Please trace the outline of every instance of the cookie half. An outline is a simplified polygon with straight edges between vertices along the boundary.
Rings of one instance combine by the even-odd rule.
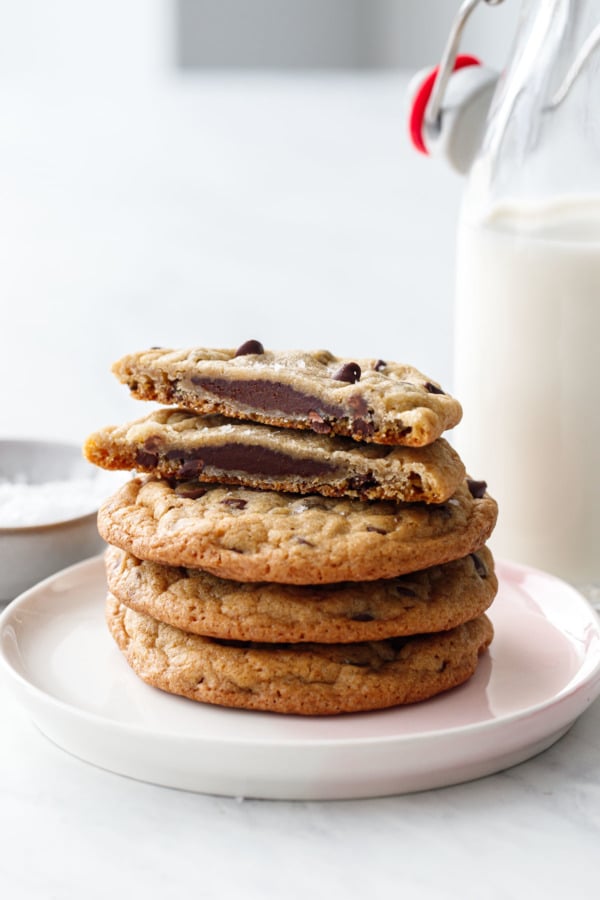
[[[458,455],[443,438],[423,448],[399,447],[360,444],[348,438],[323,436],[309,431],[298,431],[254,423],[239,422],[216,415],[206,416],[168,408],[154,411],[142,419],[120,426],[110,426],[90,435],[84,446],[84,454],[90,462],[107,469],[133,470],[181,480],[194,478],[203,483],[217,482],[299,493],[318,493],[325,496],[350,496],[362,499],[388,499],[441,503],[451,496],[465,477],[464,467]]]
[[[485,615],[444,633],[357,644],[332,644],[268,645],[221,641],[190,634],[129,609],[109,594],[106,613],[108,626],[118,646],[137,675],[154,687],[201,702],[239,708],[306,715],[327,715],[380,709],[424,700],[463,683],[475,672],[479,656],[489,645],[493,636],[493,627]]]
[[[345,581],[369,581],[394,577],[463,557],[483,546],[493,530],[497,514],[497,503],[486,494],[473,496],[466,482],[445,504],[434,505],[324,498],[316,495],[300,496],[272,491],[258,491],[247,488],[203,485],[190,496],[188,485],[172,487],[164,480],[134,478],[103,504],[98,513],[98,529],[107,543],[128,551],[139,558],[170,565],[199,568],[221,577],[241,581],[264,581],[285,584],[318,584]]]
[[[249,341],[236,350],[199,348],[183,350],[156,348],[127,355],[114,364],[113,372],[136,398],[176,406],[203,414],[213,413],[285,427],[346,436],[362,441],[413,446],[427,445],[460,421],[462,411],[459,402],[443,391],[438,384],[410,366],[378,359],[352,359],[335,356],[326,350],[277,352],[265,350],[258,341]]]
[[[105,558],[109,591],[124,605],[187,632],[229,640],[287,643],[311,642],[336,643],[375,641],[392,637],[446,631],[481,615],[492,603],[498,588],[492,555],[485,547],[469,557],[390,580],[314,586],[281,585],[265,583],[241,583],[223,579],[197,569],[171,567],[138,559],[124,551],[110,547]]]

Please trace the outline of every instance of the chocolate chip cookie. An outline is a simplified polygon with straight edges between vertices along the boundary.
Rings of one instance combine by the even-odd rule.
[[[494,634],[491,624],[485,615],[444,633],[354,644],[264,644],[224,641],[190,634],[129,609],[109,594],[106,613],[109,628],[118,646],[137,675],[154,687],[201,702],[239,708],[307,715],[326,715],[379,709],[424,700],[465,682],[475,671],[480,654],[487,648]]]
[[[412,367],[379,359],[349,359],[336,356],[325,350],[311,352],[299,351],[278,352],[265,350],[258,341],[249,341],[237,349],[204,349],[174,350],[156,348],[127,355],[113,365],[113,371],[136,398],[173,405],[202,414],[217,414],[284,427],[310,430],[322,434],[339,434],[365,442],[419,446],[431,443],[459,422],[462,412],[459,402],[442,390],[438,384]]]
[[[480,615],[490,606],[498,589],[492,555],[486,547],[465,558],[390,580],[314,586],[279,585],[270,583],[241,583],[223,579],[197,569],[172,567],[141,560],[112,546],[106,553],[106,568],[109,591],[124,605],[187,632],[224,639],[286,643],[310,642],[331,643],[374,641],[392,637],[446,631]]]
[[[439,503],[449,498],[464,479],[465,471],[459,456],[443,438],[423,448],[399,447],[358,443],[350,439],[233,420],[215,415],[202,416],[181,410],[167,408],[154,411],[142,419],[120,426],[109,426],[91,435],[84,444],[84,454],[91,463],[109,469],[135,470],[163,477],[245,485],[251,487],[303,493],[316,493],[331,497],[348,496],[363,499],[393,499]]]
[[[390,578],[460,558],[483,547],[495,524],[498,506],[487,493],[474,497],[466,481],[445,504],[406,503],[303,496],[238,487],[184,483],[173,486],[164,480],[133,478],[102,505],[98,517],[99,532],[106,541],[140,558],[171,565],[201,568],[220,577],[241,581],[264,581],[285,584],[315,584]]]

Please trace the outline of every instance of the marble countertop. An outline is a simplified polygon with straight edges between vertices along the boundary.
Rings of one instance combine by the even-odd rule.
[[[0,226],[2,233],[0,360],[3,411],[0,436],[39,436],[80,441],[90,430],[140,413],[109,373],[110,363],[124,352],[149,345],[236,345],[253,336],[272,346],[325,346],[342,353],[406,359],[443,384],[451,384],[454,234],[462,183],[456,176],[410,152],[405,135],[405,74],[268,77],[217,76],[164,82],[118,95],[20,83],[0,84],[4,124],[0,138]],[[175,791],[123,778],[72,758],[43,737],[0,683],[0,884],[3,896],[15,900],[76,900],[139,895],[147,900],[186,892],[209,898],[415,896],[419,898],[591,898],[599,895],[594,860],[600,832],[600,703],[593,704],[560,741],[538,757],[502,773],[462,785],[405,796],[342,802],[245,801]]]
[[[507,898],[595,898],[598,891],[595,858],[600,828],[600,704],[594,704],[559,742],[536,758],[501,773],[462,785],[405,796],[353,801],[301,802],[238,800],[176,791],[126,779],[77,760],[45,740],[1,687],[2,737],[0,744],[0,880],[4,895],[18,900],[72,900],[139,895],[155,899],[191,891],[201,897],[269,898],[276,897],[302,898],[312,894],[335,898],[394,895],[406,892],[423,899],[481,896],[495,900]]]

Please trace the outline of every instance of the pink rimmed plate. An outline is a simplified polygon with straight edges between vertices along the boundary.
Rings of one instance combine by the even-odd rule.
[[[496,631],[492,647],[482,658],[475,676],[466,684],[427,702],[384,711],[322,718],[279,715],[217,708],[173,696],[147,686],[130,670],[103,623],[106,588],[101,558],[93,558],[56,574],[20,596],[0,615],[0,668],[17,697],[40,730],[61,748],[88,762],[126,776],[176,788],[223,795],[286,799],[339,799],[387,795],[444,786],[484,776],[526,760],[557,741],[600,692],[600,626],[596,614],[577,591],[553,576],[504,561],[497,564],[501,590],[490,612]]]

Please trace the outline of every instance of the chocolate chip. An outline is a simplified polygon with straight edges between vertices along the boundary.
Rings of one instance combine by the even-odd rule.
[[[384,360],[380,359],[378,360],[377,360],[374,366],[374,371],[379,371],[387,365],[387,364]]]
[[[315,411],[311,410],[308,414],[308,420],[311,428],[314,432],[322,434],[327,434],[331,432],[331,426]]]
[[[471,494],[474,499],[481,499],[484,495],[486,491],[487,487],[487,483],[482,480],[479,481],[467,478],[467,485],[469,490]]]
[[[194,482],[187,483],[185,482],[176,485],[174,489],[176,494],[181,497],[187,499],[198,499],[206,494],[206,488],[201,486]]]
[[[352,423],[352,434],[364,438],[372,436],[375,430],[373,424],[361,418],[357,418]]]
[[[435,394],[442,394],[446,393],[438,386],[430,382],[426,382],[424,386],[426,390],[430,393]]]
[[[371,472],[353,476],[348,481],[348,489],[363,492],[369,489],[377,486],[377,482],[375,478],[374,479]]]
[[[261,342],[252,339],[243,343],[235,352],[235,357],[246,355],[259,355],[264,353],[264,348]]]
[[[148,452],[138,447],[135,454],[135,460],[136,464],[144,468],[153,468],[157,465],[159,457],[158,453]]]
[[[487,569],[482,560],[474,553],[470,554],[473,561],[477,574],[483,579],[487,578],[488,574]]]
[[[405,637],[395,637],[388,639],[388,643],[395,652],[399,652],[409,642],[409,638]]]
[[[180,477],[191,478],[198,476],[204,467],[204,463],[202,459],[190,459],[182,462],[178,473]]]
[[[228,498],[221,501],[222,504],[236,509],[244,509],[248,502],[240,498]]]
[[[367,612],[362,612],[351,616],[351,621],[362,622],[367,622],[375,620],[375,616]]]
[[[369,525],[366,526],[366,531],[376,533],[382,535],[386,535],[388,532],[375,526]]]
[[[298,536],[295,537],[295,542],[301,545],[309,546],[310,547],[314,547],[315,545],[313,543],[306,539],[302,537]]]
[[[395,587],[395,592],[400,596],[413,597],[417,596],[416,592],[412,589],[402,584],[397,584]]]
[[[162,443],[160,437],[156,435],[152,435],[146,439],[143,444],[144,449],[148,451],[153,452],[159,449]]]
[[[343,364],[333,376],[333,380],[345,382],[351,384],[353,384],[359,381],[361,376],[361,368],[356,362],[349,362],[344,364]]]
[[[350,408],[357,417],[362,418],[366,416],[370,411],[366,400],[359,394],[355,394],[348,398],[347,403]]]

